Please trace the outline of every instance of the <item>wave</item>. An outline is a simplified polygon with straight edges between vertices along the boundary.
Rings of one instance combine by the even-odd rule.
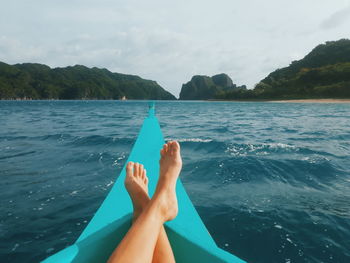
[[[215,146],[217,150],[221,148],[226,150],[224,151],[234,156],[241,156],[254,153],[258,155],[262,155],[270,153],[283,152],[289,153],[292,152],[297,152],[301,151],[303,153],[307,152],[308,149],[298,147],[294,145],[287,144],[281,143],[271,143],[253,144],[247,143],[249,144],[225,143],[227,142],[210,139],[204,138],[167,138],[164,140],[168,141],[172,140],[176,140],[181,143],[199,143],[203,145],[203,147],[208,147],[210,144],[210,149],[212,149],[212,146]],[[312,151],[310,152],[317,153]]]
[[[72,145],[77,146],[89,146],[106,145],[110,145],[127,144],[132,145],[132,144],[135,140],[135,138],[124,138],[109,136],[93,135],[89,135],[91,136],[87,136],[75,137],[71,143]]]
[[[227,146],[226,152],[229,153],[234,156],[241,156],[250,154],[263,155],[267,155],[270,153],[287,153],[296,152],[300,151],[300,148],[296,147],[297,146],[281,143],[274,143],[252,144],[232,144],[232,143]]]
[[[74,136],[70,134],[66,133],[55,133],[57,134],[52,134],[37,136],[1,136],[0,139],[7,141],[17,141],[15,140],[21,141],[25,140],[29,141],[46,141],[65,142],[69,145],[80,146],[95,146],[100,145],[119,144],[132,144],[136,138],[123,137],[113,136],[93,135],[83,136]]]
[[[165,141],[170,141],[175,140],[181,143],[182,142],[189,142],[204,143],[208,143],[213,141],[212,139],[208,139],[194,138],[166,138]]]
[[[36,137],[37,138],[41,140],[48,140],[63,141],[68,140],[74,138],[72,135],[63,133],[64,134],[57,133],[59,134],[52,134]]]
[[[1,160],[7,159],[11,158],[20,157],[33,154],[34,153],[36,153],[36,151],[27,151],[29,152],[25,152],[12,155],[5,156],[1,156],[0,159]]]

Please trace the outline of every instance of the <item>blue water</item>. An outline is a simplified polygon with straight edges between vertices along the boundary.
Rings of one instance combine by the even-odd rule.
[[[157,115],[166,139],[176,139],[180,141],[184,164],[181,178],[188,193],[211,234],[219,246],[250,262],[350,262],[350,104],[302,104],[207,102],[157,102],[156,107]],[[130,152],[148,108],[146,102],[84,101],[0,101],[0,262],[37,262],[74,242],[95,212],[112,186]]]

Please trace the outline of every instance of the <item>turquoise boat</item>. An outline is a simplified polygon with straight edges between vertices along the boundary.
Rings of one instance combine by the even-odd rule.
[[[111,254],[128,230],[131,224],[132,212],[132,204],[126,191],[124,185],[124,180],[126,172],[124,166],[112,189],[92,219],[74,244],[64,249],[44,260],[45,263],[84,263],[89,262],[93,263],[106,262]],[[166,223],[165,228],[175,256],[176,262],[183,263],[217,263],[221,262],[240,263],[246,262],[237,257],[219,248],[216,244],[206,228],[189,198],[180,180],[178,180],[176,191],[177,191],[179,210],[178,216],[173,220]],[[160,150],[165,142],[157,119],[155,115],[154,103],[150,103],[148,116],[144,121],[141,129],[127,161],[130,161],[142,163],[147,171],[149,179],[149,192],[152,197],[158,180],[159,166]]]

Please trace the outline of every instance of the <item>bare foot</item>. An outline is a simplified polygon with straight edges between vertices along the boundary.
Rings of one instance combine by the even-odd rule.
[[[182,161],[180,153],[180,147],[177,141],[171,141],[164,145],[161,151],[160,168],[160,174],[155,194],[155,198],[160,201],[160,206],[165,222],[173,219],[177,216],[178,208],[176,194],[176,183],[182,167]]]
[[[180,172],[182,167],[182,161],[180,153],[180,146],[177,141],[171,141],[166,144],[163,145],[163,147],[160,152],[161,153],[160,166],[160,175],[170,173],[179,175]]]
[[[129,162],[126,167],[126,175],[124,184],[127,190],[132,201],[134,210],[133,215],[133,220],[136,220],[138,216],[142,213],[143,209],[146,207],[150,200],[148,193],[148,178],[146,174],[146,170],[144,168],[142,164],[137,163]]]

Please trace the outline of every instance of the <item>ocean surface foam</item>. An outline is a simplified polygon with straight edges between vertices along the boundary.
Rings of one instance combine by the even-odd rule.
[[[166,138],[165,141],[170,141],[175,140],[181,143],[182,142],[193,142],[206,143],[214,141],[211,139],[193,138]]]

